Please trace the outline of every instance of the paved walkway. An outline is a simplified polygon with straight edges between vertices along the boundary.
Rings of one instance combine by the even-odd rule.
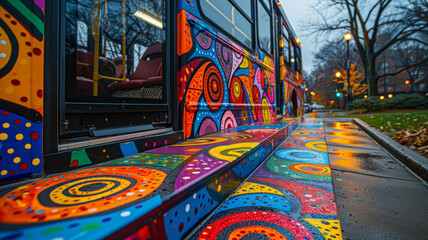
[[[124,238],[135,232],[132,237],[151,237],[146,225],[152,221],[159,232],[152,238],[166,237],[173,239],[179,239],[200,220],[235,190],[242,182],[271,152],[284,139],[290,134],[298,119],[286,119],[279,122],[267,124],[253,124],[226,130],[169,146],[156,149],[137,155],[87,167],[39,180],[19,184],[0,191],[0,239],[77,239]],[[153,222],[153,216],[159,216]]]
[[[338,208],[344,239],[359,240],[380,240],[387,239],[402,240],[427,239],[428,233],[427,223],[428,209],[428,188],[391,155],[373,141],[353,123],[348,119],[324,118],[324,123],[328,152],[330,161]]]
[[[322,122],[316,119],[307,119],[279,147],[223,205],[211,216],[191,238],[203,240],[214,239],[303,239],[307,240],[316,239],[342,239],[340,226],[333,187]]]

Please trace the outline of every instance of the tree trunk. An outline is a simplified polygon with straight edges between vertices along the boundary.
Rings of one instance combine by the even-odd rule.
[[[365,75],[367,82],[368,86],[369,84],[369,89],[368,96],[377,96],[378,94],[378,88],[376,78],[376,73],[375,62],[373,61],[369,61],[367,65],[366,67],[365,65]]]

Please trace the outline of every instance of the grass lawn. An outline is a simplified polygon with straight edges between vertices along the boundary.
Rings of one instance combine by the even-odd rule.
[[[391,113],[384,113],[364,114],[341,116],[342,117],[346,117],[359,118],[367,123],[372,126],[381,131],[392,132],[411,129],[418,129],[422,127],[428,128],[428,111],[423,112]]]
[[[421,110],[417,111],[407,110],[397,110],[397,112],[391,112],[391,110],[384,112],[377,112],[361,114],[354,114],[359,112],[359,110],[353,110],[353,112],[347,112],[347,115],[335,115],[338,117],[345,117],[358,118],[362,120],[370,125],[383,132],[395,132],[403,130],[416,129],[423,127],[428,128],[428,111]]]

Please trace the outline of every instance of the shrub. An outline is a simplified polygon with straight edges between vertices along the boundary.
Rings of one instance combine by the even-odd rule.
[[[354,107],[358,109],[365,109],[369,111],[374,111],[384,109],[392,109],[415,108],[428,108],[428,98],[422,95],[418,94],[399,94],[390,99],[381,100],[377,97],[371,97],[364,99],[357,99],[353,101]]]
[[[369,111],[373,111],[380,110],[386,108],[386,106],[385,102],[381,100],[377,97],[368,97],[370,98],[362,99],[358,99],[353,101],[353,104],[355,108],[360,109],[365,109]]]

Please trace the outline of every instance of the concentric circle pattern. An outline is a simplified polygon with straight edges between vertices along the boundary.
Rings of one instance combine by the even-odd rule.
[[[316,175],[330,175],[331,173],[330,167],[328,165],[310,164],[300,163],[296,163],[298,164],[292,164],[289,168],[294,171],[303,173],[307,174]]]
[[[276,156],[284,159],[287,160],[298,162],[302,162],[320,164],[328,164],[328,159],[327,154],[311,150],[295,149],[282,149],[275,152]]]
[[[158,170],[136,167],[122,166],[124,167],[105,167],[84,169],[37,181],[30,184],[24,185],[13,190],[0,198],[0,223],[17,224],[32,223],[63,219],[75,217],[112,210],[117,210],[124,207],[128,203],[137,202],[157,189],[163,182],[167,174]]]

